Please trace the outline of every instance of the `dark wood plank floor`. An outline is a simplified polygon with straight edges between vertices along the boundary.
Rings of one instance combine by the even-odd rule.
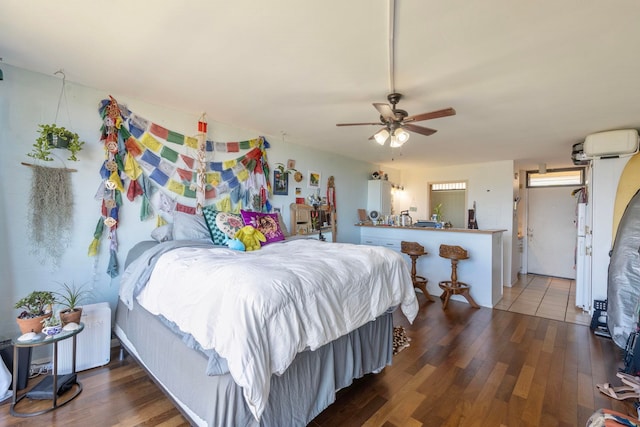
[[[410,346],[394,357],[394,363],[378,375],[368,375],[338,393],[337,401],[310,423],[312,427],[343,426],[559,426],[584,426],[587,419],[597,408],[610,408],[629,414],[634,414],[633,402],[613,400],[598,392],[594,385],[605,382],[620,384],[615,374],[621,360],[621,352],[611,340],[595,336],[585,326],[498,310],[470,308],[467,304],[453,301],[445,312],[438,303],[427,303],[421,298],[421,312],[412,326],[396,312],[396,324],[404,326],[411,341]],[[84,390],[75,400],[53,412],[29,419],[11,417],[7,403],[0,406],[0,426],[38,425],[81,426],[187,425],[182,416],[133,360],[118,361],[116,352],[109,365],[79,373]]]

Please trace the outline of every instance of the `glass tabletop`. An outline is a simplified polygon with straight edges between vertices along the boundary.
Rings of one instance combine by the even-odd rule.
[[[16,347],[34,347],[42,345],[45,345],[60,341],[74,336],[81,332],[84,328],[84,323],[80,322],[78,325],[77,329],[67,330],[63,329],[60,333],[53,335],[47,335],[41,332],[36,334],[34,338],[30,339],[20,339],[26,334],[24,334],[19,337],[12,339],[12,344]]]

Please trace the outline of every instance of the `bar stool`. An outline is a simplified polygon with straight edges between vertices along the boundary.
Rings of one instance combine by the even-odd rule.
[[[452,269],[450,281],[443,281],[439,282],[439,287],[444,291],[440,297],[443,302],[443,309],[446,309],[450,298],[453,295],[460,295],[464,296],[472,307],[476,308],[480,308],[478,304],[474,301],[469,292],[471,287],[467,284],[457,280],[457,267],[458,261],[468,259],[468,252],[460,246],[451,246],[442,244],[439,249],[439,253],[440,257],[446,258],[451,260],[451,267]]]
[[[411,258],[411,277],[414,288],[420,289],[429,302],[433,302],[435,301],[432,296],[428,293],[426,285],[428,281],[425,277],[416,275],[416,262],[418,257],[429,254],[423,250],[425,248],[416,242],[401,241],[401,252],[407,255]]]

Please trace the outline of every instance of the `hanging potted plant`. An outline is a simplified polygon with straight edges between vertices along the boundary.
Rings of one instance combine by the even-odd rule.
[[[69,285],[65,283],[62,283],[62,290],[59,292],[55,292],[56,300],[62,308],[59,313],[60,318],[63,326],[69,323],[80,323],[82,312],[82,307],[79,305],[89,296],[89,292],[85,290],[84,286]]]
[[[39,136],[33,146],[33,152],[26,154],[30,157],[45,161],[52,161],[51,150],[55,148],[61,148],[69,150],[71,153],[67,160],[77,161],[77,154],[81,149],[84,144],[77,133],[69,131],[64,127],[60,127],[55,124],[39,124]]]
[[[55,302],[55,297],[52,291],[33,291],[28,295],[15,303],[14,308],[23,310],[18,316],[16,320],[21,331],[21,333],[34,332],[38,333],[42,331],[43,326],[42,321],[52,316],[52,306]]]

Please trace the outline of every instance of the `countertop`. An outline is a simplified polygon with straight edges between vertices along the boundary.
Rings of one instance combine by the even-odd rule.
[[[382,229],[409,230],[424,231],[447,232],[469,233],[476,234],[492,234],[499,233],[507,231],[506,229],[473,229],[451,228],[436,228],[430,227],[400,226],[378,225],[359,224],[355,224],[356,226],[365,228]]]

